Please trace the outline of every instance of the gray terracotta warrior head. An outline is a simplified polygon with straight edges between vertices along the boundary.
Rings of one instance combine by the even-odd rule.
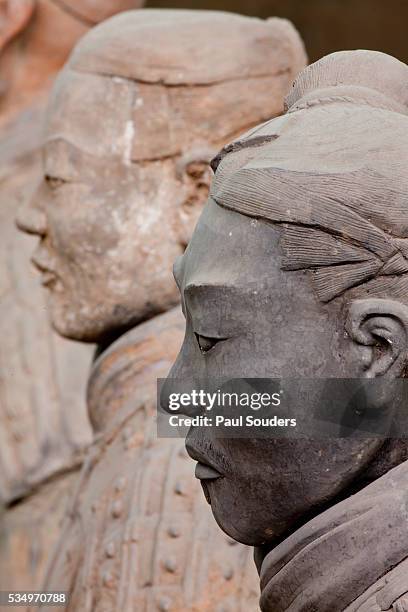
[[[49,289],[51,313],[54,326],[63,335],[78,340],[98,342],[110,333],[125,329],[178,303],[178,294],[171,274],[172,262],[185,248],[197,217],[207,197],[210,172],[209,161],[220,146],[243,130],[281,112],[284,91],[305,62],[304,48],[297,33],[288,21],[276,19],[262,21],[219,12],[142,10],[123,14],[93,29],[76,48],[54,87],[47,123],[47,140],[44,153],[44,178],[30,210],[21,211],[19,228],[42,237],[33,261],[43,274],[43,284]]]
[[[287,114],[255,128],[222,150],[213,163],[215,174],[209,198],[184,257],[176,262],[175,275],[181,291],[187,327],[184,345],[170,375],[175,378],[261,377],[318,379],[404,376],[408,357],[408,67],[385,54],[369,51],[336,52],[302,71],[287,99]],[[231,536],[247,544],[271,548],[312,517],[380,477],[407,458],[407,443],[399,439],[351,438],[303,440],[214,438],[213,429],[191,428],[186,445],[194,460],[212,466],[220,476],[209,475],[203,484],[217,522]],[[289,606],[290,588],[281,600],[278,591],[268,610],[335,610],[344,608],[321,601],[321,607]],[[393,410],[396,404],[392,385],[381,397],[371,397],[373,408]],[[372,560],[368,552],[364,567],[369,568]],[[333,587],[329,575],[320,581]],[[312,396],[306,410],[315,409]],[[284,552],[276,572],[284,566]]]

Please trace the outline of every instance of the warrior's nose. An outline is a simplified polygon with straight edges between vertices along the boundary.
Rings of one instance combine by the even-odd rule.
[[[188,416],[195,416],[203,413],[205,409],[200,403],[197,392],[195,388],[194,381],[189,381],[173,378],[167,378],[163,383],[160,392],[160,406],[162,410],[170,414],[182,414]]]
[[[30,206],[21,207],[17,214],[16,221],[17,228],[25,233],[37,235],[42,237],[46,235],[47,231],[46,215],[41,211]]]

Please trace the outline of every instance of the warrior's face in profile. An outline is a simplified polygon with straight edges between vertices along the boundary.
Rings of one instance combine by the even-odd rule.
[[[44,150],[44,176],[30,208],[22,211],[19,218],[20,227],[42,237],[31,261],[41,271],[43,285],[49,290],[52,321],[58,332],[74,339],[96,341],[112,330],[128,327],[176,303],[178,299],[171,274],[171,261],[185,250],[177,214],[183,186],[176,176],[175,160],[147,161],[143,164],[133,163],[131,158],[135,126],[129,118],[133,84],[129,81],[65,70],[55,88],[48,119],[47,141]]]
[[[398,104],[377,92],[355,86],[306,91],[310,68],[304,72],[289,113],[254,130],[220,154],[210,196],[185,255],[175,264],[175,275],[181,294],[186,320],[185,342],[169,377],[178,379],[238,377],[316,379],[316,395],[310,395],[303,410],[313,412],[320,379],[401,377],[408,357],[408,226],[406,158],[408,151],[408,117],[393,109]],[[203,486],[217,521],[234,539],[257,546],[284,535],[297,524],[359,483],[359,477],[368,482],[405,458],[405,445],[396,440],[352,438],[304,440],[274,439],[222,439],[214,437],[212,428],[190,429],[186,446],[193,459],[216,470],[203,473]],[[381,409],[394,410],[393,387],[381,397]],[[405,75],[408,69],[389,57]],[[348,53],[336,57],[347,64]],[[375,410],[377,399],[372,397],[372,406]]]

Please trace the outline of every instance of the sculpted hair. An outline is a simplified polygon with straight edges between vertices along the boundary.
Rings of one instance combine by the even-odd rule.
[[[84,125],[79,115],[70,127],[70,137],[75,137],[83,150],[94,150],[96,141],[101,152],[111,154],[113,142],[119,153],[130,163],[143,163],[181,155],[193,148],[204,148],[199,154],[207,161],[222,144],[260,122],[283,113],[283,95],[293,79],[306,64],[306,57],[302,41],[294,27],[286,20],[275,18],[264,20],[216,11],[144,9],[119,14],[92,29],[75,48],[58,81],[59,87],[54,88],[52,104],[56,107],[62,106],[59,96],[81,99],[84,105],[89,103],[89,90],[100,91],[101,104],[95,126]],[[207,153],[209,142],[216,148]],[[123,123],[128,127],[123,135]],[[96,0],[86,5],[97,5]]]
[[[316,293],[321,301],[328,302],[352,288],[361,293],[405,299],[408,293],[408,66],[382,53],[367,51],[351,51],[332,54],[305,69],[295,82],[286,102],[286,115],[259,126],[223,149],[212,163],[216,173],[211,192],[213,199],[223,207],[280,225],[283,230],[281,243],[283,254],[282,268],[286,270],[309,270]]]

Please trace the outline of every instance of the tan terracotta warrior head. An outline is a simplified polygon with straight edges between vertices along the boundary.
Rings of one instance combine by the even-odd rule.
[[[116,13],[140,7],[144,0],[0,0],[0,120],[8,120],[18,111],[30,103],[36,94],[48,88],[54,75],[63,65],[76,42],[93,26]]]
[[[48,116],[47,139],[44,154],[44,178],[30,210],[23,211],[19,220],[21,229],[39,235],[41,239],[33,260],[43,274],[43,283],[49,290],[53,324],[61,334],[75,339],[99,342],[114,331],[126,329],[178,302],[178,294],[171,273],[173,259],[184,251],[197,217],[207,196],[210,177],[209,161],[220,146],[246,129],[282,112],[284,94],[293,78],[305,61],[303,46],[296,32],[288,22],[275,19],[264,21],[219,12],[142,10],[120,15],[96,28],[81,41],[55,84]]]

